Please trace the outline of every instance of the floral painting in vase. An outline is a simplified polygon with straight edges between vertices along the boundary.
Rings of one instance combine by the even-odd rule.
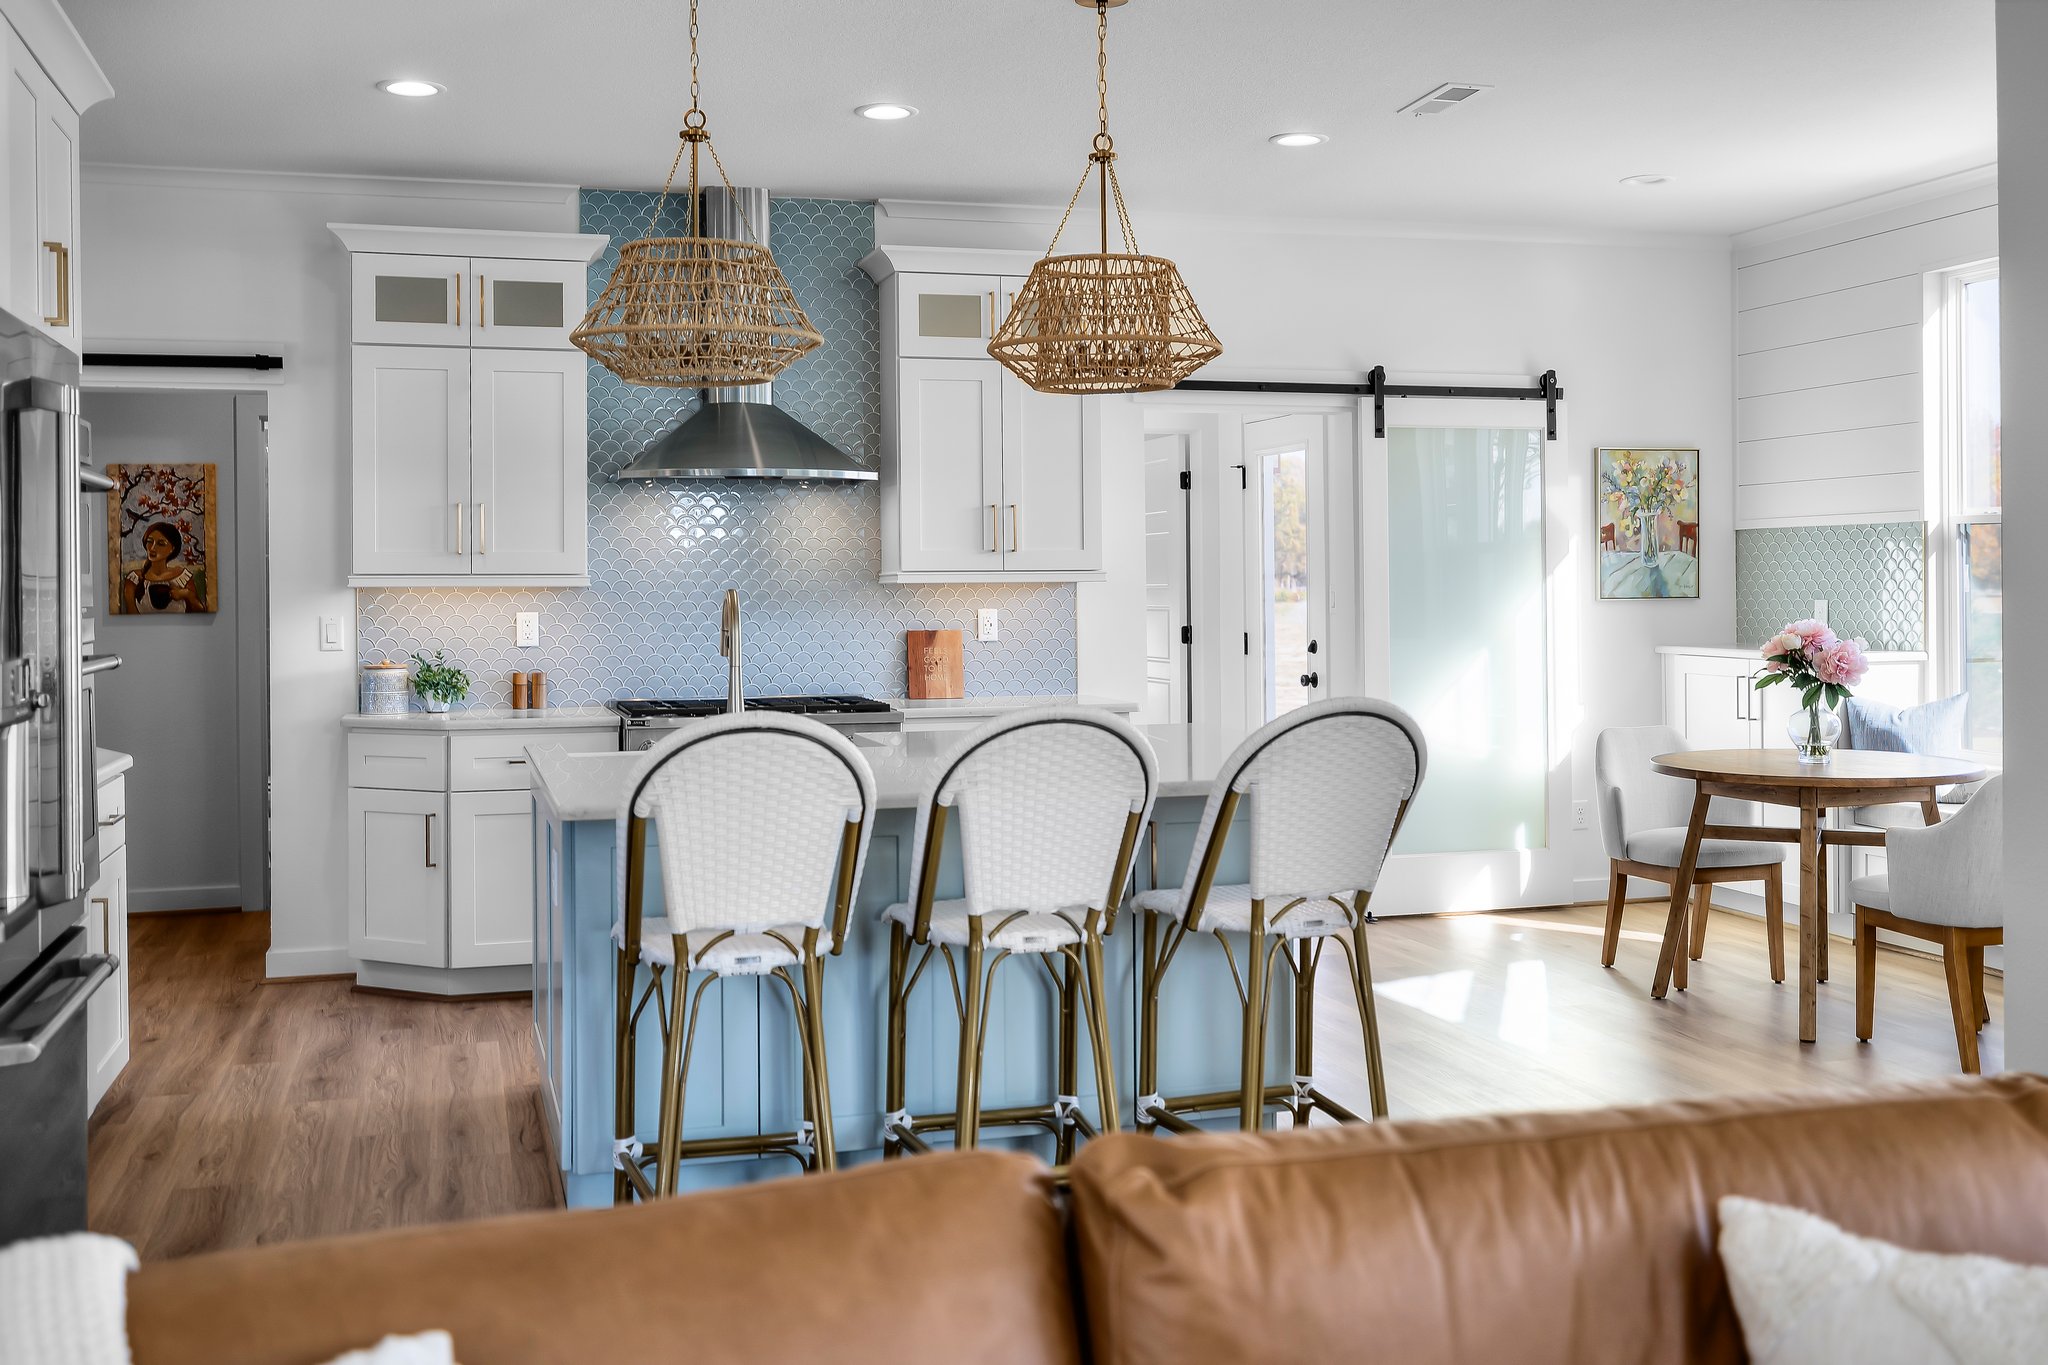
[[[219,607],[216,555],[217,490],[215,464],[128,463],[107,465],[104,471],[115,487],[107,494],[110,614],[171,614],[216,613]]]
[[[1603,599],[1693,599],[1699,596],[1700,515],[1699,452],[1695,449],[1632,449],[1603,447],[1596,450],[1596,555],[1598,596]]]

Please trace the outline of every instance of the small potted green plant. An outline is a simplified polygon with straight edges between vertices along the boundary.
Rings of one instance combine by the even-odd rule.
[[[419,697],[424,710],[431,713],[446,713],[452,704],[467,697],[471,684],[470,676],[459,668],[447,663],[443,651],[437,650],[431,659],[417,652],[411,656],[416,668],[412,680],[413,690]]]

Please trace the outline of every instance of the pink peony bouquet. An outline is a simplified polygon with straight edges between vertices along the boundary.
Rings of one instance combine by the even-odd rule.
[[[1800,690],[1803,707],[1811,711],[1821,706],[1833,709],[1850,696],[1852,688],[1863,680],[1869,666],[1863,639],[1842,639],[1822,622],[1809,619],[1790,623],[1763,645],[1761,653],[1766,662],[1766,671],[1754,684],[1759,690],[1784,681]]]

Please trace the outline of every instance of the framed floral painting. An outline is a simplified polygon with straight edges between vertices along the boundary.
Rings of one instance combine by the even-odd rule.
[[[1595,504],[1597,594],[1600,599],[1696,599],[1699,595],[1700,524],[1699,450],[1602,448],[1596,449]]]
[[[217,497],[215,464],[108,464],[104,472],[114,485],[108,495],[109,613],[121,615],[215,613],[219,608],[216,548]]]

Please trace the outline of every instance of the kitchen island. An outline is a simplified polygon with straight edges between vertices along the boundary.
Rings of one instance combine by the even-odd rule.
[[[571,1207],[608,1204],[612,1197],[615,950],[609,935],[617,911],[615,818],[638,754],[572,753],[542,741],[531,747],[535,832],[534,1018],[549,1133]],[[913,733],[855,738],[876,774],[879,809],[843,952],[825,963],[825,1029],[837,1141],[847,1165],[880,1157],[890,935],[879,915],[888,904],[909,898],[915,803],[959,734]],[[755,979],[731,979],[707,991],[686,1092],[686,1132],[693,1138],[792,1130],[801,1118],[798,1043],[784,999],[761,992]],[[1161,1014],[1161,1089],[1165,1094],[1236,1088],[1239,998],[1214,941],[1190,945],[1176,962]],[[1056,1002],[1042,973],[1012,968],[999,973],[992,994],[982,1100],[989,1109],[1051,1099]],[[1185,725],[1146,728],[1158,756],[1161,782],[1154,820],[1158,885],[1179,884],[1217,761]],[[919,986],[910,1006],[907,1104],[914,1115],[952,1109],[959,1023],[943,972],[934,969]],[[1107,942],[1114,1054],[1124,1122],[1134,1114],[1139,918],[1127,905]],[[685,1189],[791,1175],[797,1168],[786,1156],[686,1162]],[[661,1048],[650,1009],[639,1045],[640,1136],[653,1143]],[[1269,1032],[1268,1076],[1291,1075],[1291,994],[1277,979]],[[1218,880],[1244,880],[1246,802]],[[962,894],[956,830],[948,835],[938,895]],[[984,1143],[1051,1145],[1043,1130],[989,1130]],[[1097,1121],[1093,1075],[1084,1046],[1079,1092],[1091,1121]],[[1153,834],[1136,858],[1138,885],[1153,886]],[[650,878],[648,914],[663,913],[658,874]]]

